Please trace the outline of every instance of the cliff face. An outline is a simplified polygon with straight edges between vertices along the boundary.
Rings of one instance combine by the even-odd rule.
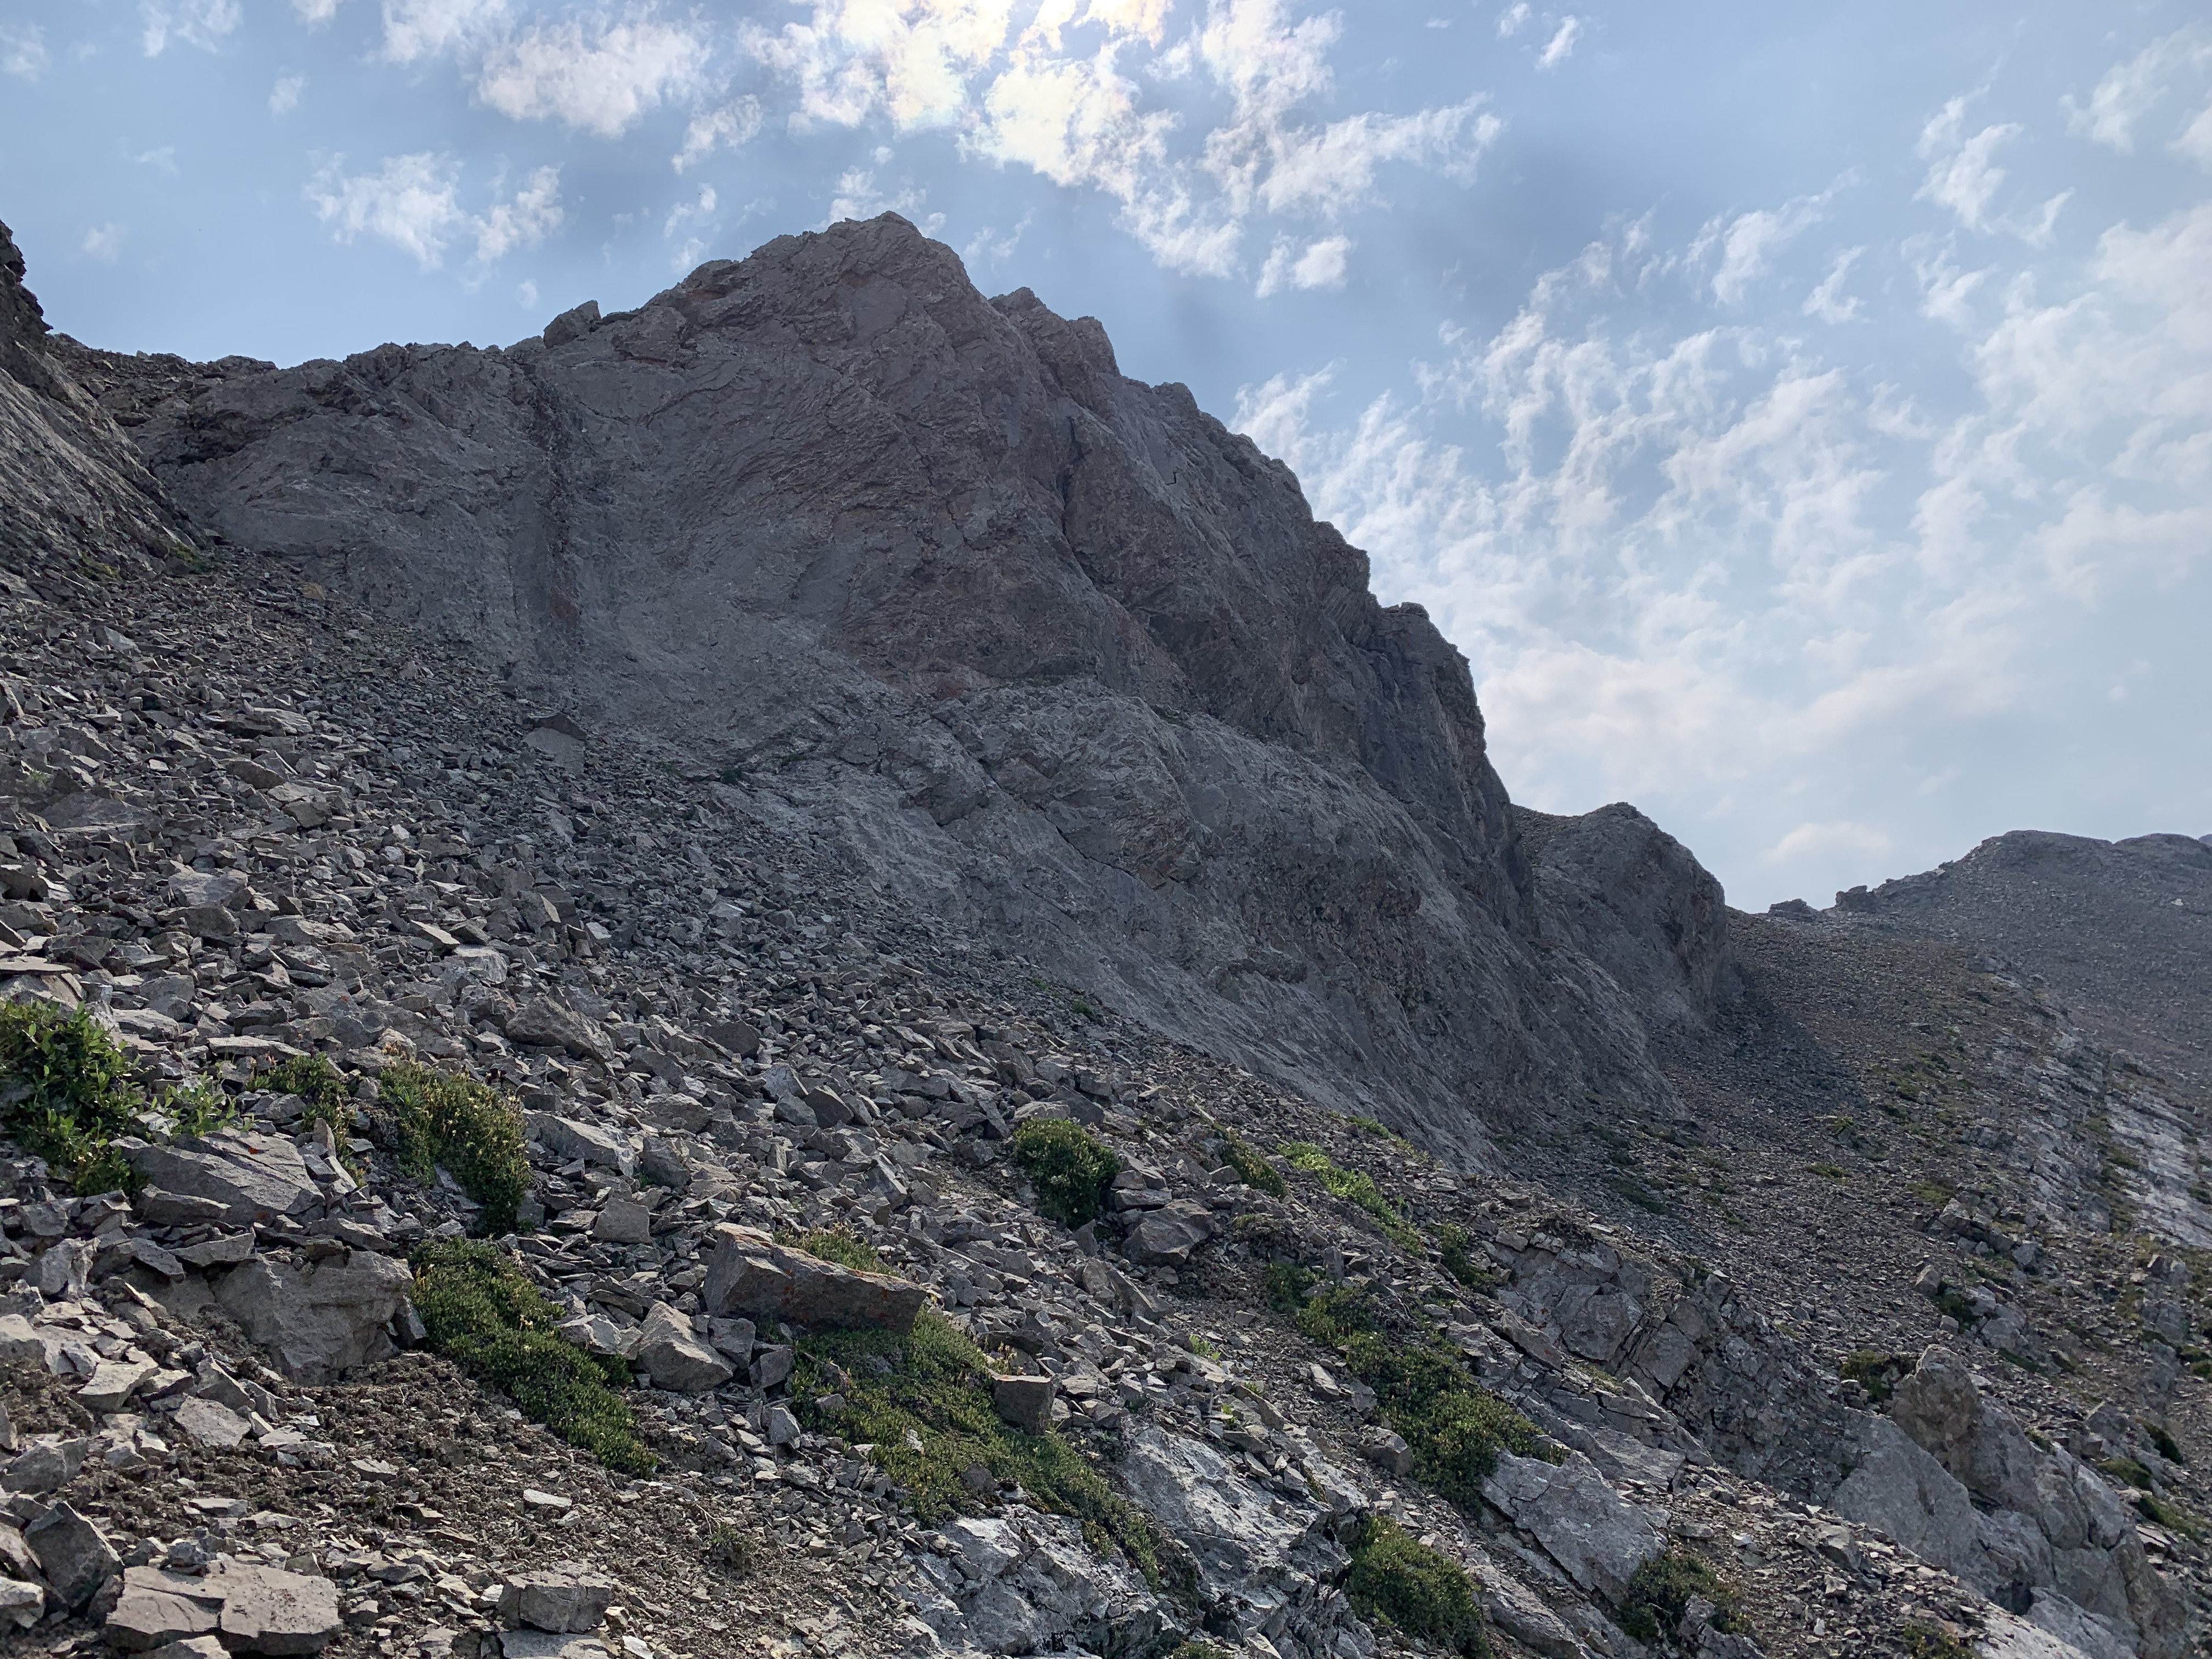
[[[0,556],[27,565],[58,558],[110,563],[167,556],[190,547],[167,501],[137,453],[94,402],[67,375],[56,373],[46,355],[48,329],[37,299],[25,284],[26,264],[7,227],[0,223]]]
[[[1364,557],[1311,515],[1290,471],[1198,410],[1186,389],[1124,379],[1096,321],[1060,319],[1026,292],[987,301],[947,250],[890,215],[708,265],[635,312],[604,318],[586,306],[511,350],[396,346],[289,369],[73,356],[194,521],[238,547],[508,664],[517,689],[605,733],[643,726],[674,741],[757,805],[839,838],[883,883],[933,905],[951,929],[1018,951],[1172,1033],[1462,1148],[1560,1099],[1661,1097],[1631,997],[1550,927],[1485,745],[1468,666],[1418,608],[1376,603]]]

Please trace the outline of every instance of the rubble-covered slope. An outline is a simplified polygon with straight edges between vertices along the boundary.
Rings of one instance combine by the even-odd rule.
[[[1543,924],[1462,661],[1416,606],[1376,605],[1363,556],[1310,514],[1290,472],[1196,408],[1186,389],[1124,379],[1096,321],[1060,319],[1025,292],[987,301],[948,250],[893,216],[770,242],[741,263],[714,262],[629,313],[582,307],[509,349],[398,346],[290,369],[69,353],[200,528],[304,580],[455,641],[587,731],[647,728],[678,745],[687,764],[832,837],[886,890],[928,893],[949,927],[1026,954],[1167,1032],[1473,1153],[1487,1127],[1585,1093],[1657,1100],[1637,1006]]]
[[[1412,1654],[2169,1659],[2202,1642],[2211,1452],[2203,1256],[2190,1247],[2197,1122],[2154,1071],[2100,1048],[2050,993],[1966,946],[1837,917],[1732,915],[1686,852],[1630,808],[1521,823],[1535,951],[1581,964],[1589,997],[1632,1009],[1663,1088],[1584,1094],[1500,1120],[1510,1176],[1217,1057],[939,913],[937,889],[886,890],[798,792],[723,782],[667,734],[553,720],[495,660],[234,550],[146,569],[80,529],[15,557],[1,591],[0,1042],[70,1042],[121,1062],[57,1121],[32,1109],[61,1073],[11,1048],[0,1212],[0,1620],[45,1650],[662,1659],[768,1652],[1271,1659]]]

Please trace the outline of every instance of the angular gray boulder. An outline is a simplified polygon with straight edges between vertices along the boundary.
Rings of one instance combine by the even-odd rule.
[[[356,1249],[301,1267],[259,1256],[229,1272],[216,1285],[216,1298],[252,1339],[269,1351],[286,1376],[302,1382],[323,1382],[356,1367],[390,1357],[399,1349],[392,1330],[412,1289],[413,1275],[404,1262],[374,1252]]]
[[[726,1223],[714,1231],[714,1246],[701,1293],[702,1305],[709,1314],[780,1320],[810,1328],[875,1328],[903,1334],[910,1328],[928,1296],[923,1285],[888,1274],[862,1272],[825,1261],[778,1243],[765,1231]]]
[[[212,1217],[232,1227],[248,1226],[283,1216],[301,1217],[319,1208],[324,1198],[295,1144],[283,1135],[224,1129],[161,1146],[132,1142],[122,1147],[127,1162],[155,1192],[222,1206]]]

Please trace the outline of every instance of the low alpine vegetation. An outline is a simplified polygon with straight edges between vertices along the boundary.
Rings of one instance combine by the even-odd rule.
[[[1036,1188],[1039,1212],[1072,1229],[1104,1215],[1111,1184],[1120,1170],[1120,1161],[1112,1150],[1077,1123],[1063,1119],[1036,1118],[1023,1124],[1014,1134],[1014,1158]]]
[[[1372,1513],[1363,1521],[1351,1550],[1352,1563],[1345,1589],[1360,1617],[1468,1659],[1487,1659],[1492,1651],[1481,1612],[1467,1572],[1449,1557],[1421,1545],[1389,1516]]]
[[[506,1394],[523,1413],[622,1474],[651,1474],[658,1462],[638,1441],[635,1417],[615,1390],[629,1382],[628,1368],[617,1358],[593,1355],[555,1333],[561,1313],[495,1247],[480,1241],[456,1239],[429,1244],[415,1253],[413,1301],[434,1350],[453,1359],[472,1377]]]
[[[380,1097],[389,1110],[401,1162],[411,1175],[425,1183],[434,1181],[438,1167],[444,1167],[469,1197],[482,1206],[483,1230],[494,1236],[514,1231],[519,1206],[530,1190],[532,1176],[526,1155],[522,1115],[513,1103],[477,1079],[410,1064],[387,1067],[380,1078]]]
[[[1740,1594],[1701,1559],[1680,1547],[1670,1547],[1641,1565],[1632,1577],[1620,1608],[1622,1628],[1639,1641],[1650,1642],[1674,1636],[1692,1597],[1701,1597],[1714,1606],[1711,1627],[1727,1633],[1747,1629],[1740,1612]]]
[[[1279,1154],[1298,1169],[1314,1176],[1331,1195],[1351,1202],[1371,1217],[1395,1244],[1411,1253],[1423,1249],[1419,1235],[1370,1175],[1345,1170],[1336,1165],[1321,1146],[1309,1142],[1285,1142],[1278,1148]]]
[[[1086,1539],[1103,1554],[1118,1547],[1156,1587],[1165,1579],[1161,1537],[1141,1511],[1116,1495],[1079,1452],[1055,1431],[1031,1436],[1003,1422],[993,1404],[987,1358],[948,1319],[925,1310],[904,1337],[878,1330],[829,1331],[800,1340],[792,1392],[806,1426],[873,1448],[873,1461],[901,1489],[902,1500],[925,1525],[936,1525],[951,1515],[981,1513],[997,1507],[1000,1487],[1018,1484],[1033,1505],[1081,1521]]]

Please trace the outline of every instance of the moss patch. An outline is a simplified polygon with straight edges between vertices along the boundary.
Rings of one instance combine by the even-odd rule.
[[[380,1097],[391,1112],[402,1163],[416,1179],[428,1184],[442,1165],[469,1197],[482,1206],[483,1230],[494,1235],[514,1231],[518,1207],[531,1188],[532,1176],[526,1154],[522,1114],[515,1105],[486,1085],[465,1075],[442,1073],[416,1065],[388,1066],[380,1077]]]
[[[629,1380],[628,1368],[617,1358],[596,1356],[554,1333],[561,1313],[497,1249],[483,1242],[455,1239],[424,1246],[411,1258],[416,1277],[413,1300],[434,1350],[455,1360],[470,1376],[505,1393],[524,1413],[623,1474],[646,1474],[658,1462],[637,1440],[635,1417],[614,1389]]]
[[[1221,1154],[1224,1161],[1236,1170],[1245,1185],[1279,1200],[1286,1195],[1287,1187],[1280,1173],[1234,1133],[1225,1133],[1223,1138]]]
[[[1079,1125],[1065,1119],[1034,1118],[1020,1126],[1013,1139],[1014,1158],[1035,1187],[1040,1212],[1073,1229],[1103,1215],[1111,1183],[1121,1166],[1115,1152]]]
[[[883,1261],[874,1247],[851,1233],[842,1230],[821,1229],[782,1237],[781,1241],[823,1261],[860,1271],[881,1273],[892,1271]]]
[[[1103,1554],[1117,1547],[1157,1589],[1171,1571],[1163,1553],[1164,1540],[1140,1510],[1116,1495],[1082,1454],[1055,1431],[1029,1435],[1003,1422],[992,1404],[987,1358],[947,1318],[925,1310],[908,1335],[865,1330],[821,1333],[799,1341],[793,1394],[806,1426],[873,1447],[872,1459],[902,1490],[902,1499],[924,1525],[937,1525],[950,1515],[988,1512],[999,1505],[998,1487],[1016,1482],[1035,1506],[1079,1520],[1087,1540]],[[969,1472],[980,1467],[990,1478],[970,1485]]]
[[[1484,1620],[1469,1577],[1454,1559],[1419,1543],[1395,1522],[1382,1515],[1366,1516],[1351,1548],[1352,1564],[1345,1585],[1347,1598],[1362,1618],[1470,1659],[1487,1659],[1492,1651]]]

